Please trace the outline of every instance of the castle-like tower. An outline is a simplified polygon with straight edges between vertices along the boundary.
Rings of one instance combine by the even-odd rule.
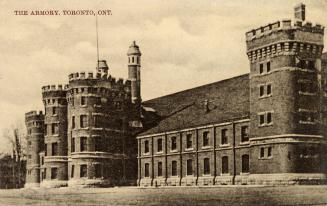
[[[288,20],[278,21],[253,30],[246,33],[247,54],[250,62],[250,125],[251,157],[259,156],[259,159],[251,158],[251,167],[250,171],[254,176],[268,178],[275,175],[280,179],[286,179],[292,177],[299,179],[306,179],[323,177],[321,166],[324,142],[323,135],[321,130],[322,122],[322,112],[320,107],[321,103],[320,99],[324,98],[321,93],[321,58],[323,47],[324,28],[320,24],[313,25],[309,21],[305,22],[305,6],[301,4],[295,8],[295,24]]]
[[[27,134],[26,138],[27,142],[27,155],[26,182],[25,187],[27,188],[34,187],[38,187],[40,183],[40,163],[39,152],[43,151],[44,133],[44,116],[42,112],[37,113],[36,111],[32,111],[25,114],[25,121],[27,130]]]
[[[67,184],[67,140],[67,112],[66,89],[61,85],[51,85],[42,87],[42,95],[45,111],[44,128],[45,126],[44,147],[44,154],[42,153],[41,159],[44,158],[44,164],[41,164],[41,186],[49,187],[53,187],[66,186]]]
[[[135,183],[137,171],[137,163],[136,159],[137,145],[132,135],[133,122],[140,119],[140,106],[141,102],[140,91],[140,53],[139,48],[134,42],[129,51],[129,80],[116,79],[109,75],[109,67],[104,59],[97,62],[96,72],[85,72],[73,73],[69,75],[69,84],[64,86],[60,85],[43,86],[42,93],[45,109],[44,126],[45,132],[43,141],[43,133],[38,134],[38,142],[45,146],[44,150],[28,147],[34,155],[35,161],[41,169],[34,172],[33,179],[27,179],[28,183],[41,183],[41,187],[82,186],[101,186],[131,184]],[[28,119],[26,119],[27,128],[31,127]],[[28,167],[34,166],[28,163]]]
[[[127,53],[128,59],[128,78],[131,82],[131,94],[132,102],[136,107],[139,112],[140,112],[141,101],[141,78],[140,74],[141,62],[141,53],[139,49],[139,46],[136,45],[135,41],[133,41],[132,46],[131,44]]]

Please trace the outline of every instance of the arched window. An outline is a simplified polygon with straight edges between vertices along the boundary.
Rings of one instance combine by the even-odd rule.
[[[249,155],[245,154],[246,155],[242,155],[242,173],[249,173]]]

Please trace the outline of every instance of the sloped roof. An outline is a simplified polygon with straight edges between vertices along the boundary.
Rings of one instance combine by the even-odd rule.
[[[225,122],[229,120],[245,118],[249,116],[250,107],[249,102],[249,74],[243,75],[194,88],[143,102],[143,106],[153,108],[160,117],[160,121],[153,127],[139,134],[139,136],[159,133],[209,124]],[[208,107],[205,106],[205,101],[208,101]]]

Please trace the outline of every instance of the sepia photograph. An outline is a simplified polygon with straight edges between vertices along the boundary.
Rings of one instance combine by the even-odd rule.
[[[84,205],[141,206],[206,205],[251,206],[327,206],[327,51],[324,45],[327,39],[324,34],[327,23],[327,0],[180,0],[146,0],[134,1],[104,0],[38,1],[0,0],[0,206],[33,205]]]

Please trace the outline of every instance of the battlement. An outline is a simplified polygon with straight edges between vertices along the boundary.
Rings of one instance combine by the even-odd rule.
[[[67,91],[65,90],[69,87],[68,86],[67,84],[64,85],[61,84],[57,85],[51,85],[43,86],[42,88],[42,92],[57,91]]]
[[[324,28],[322,25],[318,24],[314,25],[310,22],[295,21],[294,23],[289,19],[285,19],[287,20],[277,21],[269,24],[252,30],[248,32],[246,32],[246,41],[251,41],[253,40],[272,33],[277,31],[288,30],[299,30],[307,32],[322,34],[324,34]]]
[[[44,115],[42,111],[38,111],[38,112],[34,110],[35,111],[32,111],[25,113],[25,121],[27,122],[36,120],[43,121]]]
[[[111,85],[124,86],[129,86],[130,84],[129,80],[125,80],[124,82],[124,79],[120,78],[118,80],[110,75],[106,74],[105,74],[101,76],[101,73],[85,72],[80,72],[76,73],[73,73],[69,74],[69,82],[83,80],[95,80],[106,81],[111,83]]]

